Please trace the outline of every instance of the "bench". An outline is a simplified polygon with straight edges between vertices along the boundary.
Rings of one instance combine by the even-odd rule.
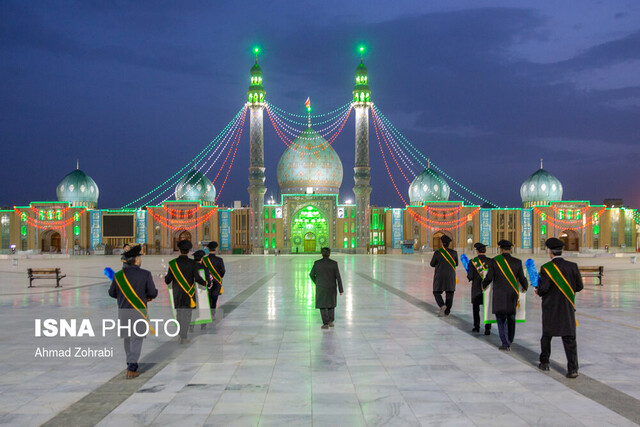
[[[597,277],[599,282],[595,284],[602,286],[602,279],[604,267],[602,266],[579,266],[578,268],[580,273],[582,277]]]
[[[56,288],[61,287],[60,280],[67,276],[61,274],[61,268],[38,269],[34,269],[30,268],[27,270],[29,281],[29,288],[34,287],[32,284],[33,280],[38,279],[56,279]]]

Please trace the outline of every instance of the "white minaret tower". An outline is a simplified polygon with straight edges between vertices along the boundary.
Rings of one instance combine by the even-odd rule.
[[[250,146],[249,185],[248,190],[250,197],[250,224],[249,237],[254,253],[263,253],[264,247],[264,196],[266,192],[265,181],[264,152],[263,113],[266,103],[265,99],[266,93],[262,85],[262,71],[258,63],[258,48],[255,48],[255,63],[251,70],[251,82],[248,92],[248,100],[247,105],[250,111]]]
[[[367,80],[367,69],[363,62],[364,47],[360,47],[361,62],[356,69],[356,83],[353,92],[353,106],[355,110],[355,158],[354,177],[355,185],[353,189],[356,203],[356,239],[358,252],[365,252],[370,239],[369,222],[370,195],[372,190],[370,182],[369,147],[369,111],[371,104],[371,93]]]

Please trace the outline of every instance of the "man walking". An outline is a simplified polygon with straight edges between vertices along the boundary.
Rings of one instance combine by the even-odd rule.
[[[324,246],[321,250],[322,259],[315,261],[310,273],[310,278],[316,286],[316,308],[320,309],[323,324],[321,328],[326,330],[330,327],[334,327],[335,315],[335,308],[337,304],[337,289],[342,296],[344,291],[337,262],[330,259],[330,248]]]
[[[129,333],[124,337],[124,346],[127,364],[126,379],[138,378],[138,362],[144,337],[148,329],[139,322],[134,329],[134,323],[140,319],[145,319],[148,325],[147,303],[156,297],[158,292],[153,281],[151,272],[140,268],[141,262],[141,245],[136,245],[123,254],[125,261],[122,269],[115,274],[108,292],[111,297],[117,299],[119,320],[122,325],[130,325]]]
[[[467,278],[471,283],[471,298],[473,314],[473,327],[472,332],[480,333],[480,306],[483,305],[483,295],[482,282],[487,272],[488,265],[491,259],[486,256],[486,246],[479,242],[474,244],[474,247],[477,253],[477,257],[473,258],[469,263]],[[491,324],[486,322],[484,329],[484,335],[490,335],[491,331]]]
[[[171,289],[173,293],[174,305],[176,313],[176,319],[179,323],[180,329],[179,335],[181,344],[189,343],[187,336],[192,314],[192,310],[196,308],[195,295],[195,288],[194,281],[206,287],[207,283],[198,272],[200,265],[192,259],[187,256],[192,246],[190,240],[183,240],[178,243],[178,247],[180,251],[180,256],[170,261],[168,272],[164,279],[167,285],[171,284]]]
[[[209,255],[203,258],[203,263],[206,267],[209,274],[208,285],[209,299],[212,318],[214,320],[218,297],[223,293],[222,280],[226,272],[223,259],[217,256],[216,252],[218,245],[218,243],[214,241],[210,241],[207,246],[209,250]]]
[[[440,309],[438,317],[448,316],[450,314],[457,282],[456,275],[456,267],[458,264],[458,256],[456,251],[448,247],[452,239],[446,235],[441,235],[442,248],[435,252],[430,263],[430,267],[435,267],[433,283],[433,293],[436,301]],[[442,292],[446,292],[446,302],[442,299]]]
[[[496,317],[498,326],[498,330],[502,344],[499,349],[505,351],[510,351],[510,347],[515,337],[516,317],[516,311],[519,306],[519,286],[526,291],[528,287],[528,284],[524,274],[521,260],[511,256],[511,249],[513,245],[509,240],[502,240],[497,244],[500,248],[501,254],[496,256],[490,263],[485,279],[481,282],[484,290],[493,282],[492,297],[492,310]]]
[[[577,322],[575,318],[575,294],[583,289],[582,278],[576,263],[566,261],[562,256],[563,242],[556,238],[548,238],[545,243],[549,251],[551,261],[542,266],[539,275],[539,286],[535,293],[542,298],[542,330],[540,362],[539,368],[544,371],[549,371],[549,361],[551,350],[551,340],[553,336],[561,336],[567,360],[567,378],[578,378],[578,366],[576,332]]]

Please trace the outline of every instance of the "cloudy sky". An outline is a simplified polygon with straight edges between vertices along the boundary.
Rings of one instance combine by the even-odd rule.
[[[165,2],[114,1],[106,2],[0,2],[0,134],[2,145],[0,207],[55,199],[55,184],[80,161],[80,168],[94,178],[101,190],[100,207],[116,209],[150,190],[184,166],[225,127],[245,103],[254,46],[259,45],[268,101],[283,109],[300,114],[309,96],[318,115],[350,102],[359,43],[367,44],[366,62],[374,103],[416,147],[455,180],[500,206],[519,206],[519,185],[539,167],[539,161],[564,184],[564,199],[601,201],[608,197],[622,197],[627,205],[640,208],[640,1],[593,1],[378,1],[266,2]],[[227,205],[238,199],[247,202],[248,132],[246,127],[237,157],[219,201]],[[402,202],[391,185],[371,129],[372,204],[401,206]],[[354,117],[333,144],[344,165],[342,200],[353,197]],[[278,194],[274,170],[285,147],[264,115],[268,196]],[[403,194],[409,186],[396,176]]]

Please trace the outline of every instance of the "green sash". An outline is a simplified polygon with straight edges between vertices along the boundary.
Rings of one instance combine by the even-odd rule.
[[[487,269],[486,268],[482,262],[479,257],[474,257],[471,262],[476,269],[480,276],[484,279],[486,274]]]
[[[206,267],[215,280],[221,285],[220,292],[221,295],[223,292],[222,282],[222,278],[213,265],[209,257],[210,256],[207,256],[203,258],[203,262]]]
[[[444,248],[440,248],[439,251],[447,262],[453,269],[455,274],[456,269],[455,262],[451,256],[451,254]],[[456,276],[456,283],[458,283],[458,280]]]
[[[178,266],[176,259],[169,261],[169,267],[172,273],[175,280],[190,297],[190,307],[195,309],[196,304],[193,298],[195,294],[195,286],[188,283]]]
[[[124,297],[143,317],[147,322],[149,322],[147,308],[146,304],[137,294],[132,287],[130,283],[124,274],[123,269],[114,274],[114,279]],[[152,334],[156,334],[154,328],[149,324],[150,330]]]
[[[562,293],[569,301],[575,310],[575,293],[571,287],[566,279],[556,265],[552,262],[548,262],[541,267],[545,270],[554,283]]]
[[[517,280],[511,268],[502,255],[497,255],[494,259],[499,268],[513,289],[515,293],[519,296],[518,285]],[[518,305],[519,307],[519,300]]]

